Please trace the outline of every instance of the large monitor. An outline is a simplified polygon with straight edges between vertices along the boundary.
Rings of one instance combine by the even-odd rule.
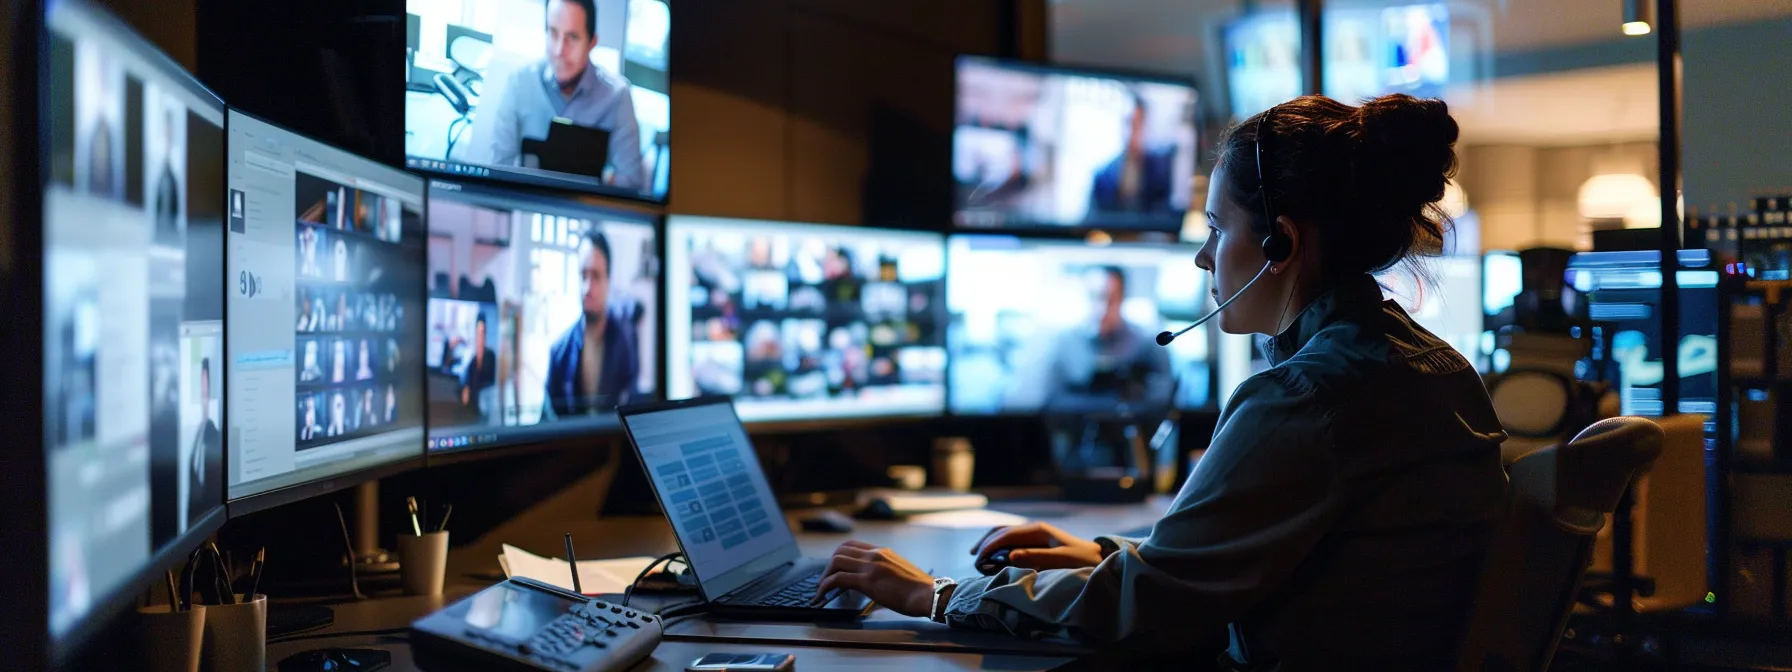
[[[1618,382],[1623,415],[1658,416],[1664,413],[1661,390],[1665,369],[1662,363],[1665,352],[1658,309],[1661,293],[1660,251],[1583,252],[1570,258],[1566,282],[1587,297],[1588,317],[1597,322],[1615,323],[1615,332],[1611,336],[1611,366],[1606,379]],[[1678,251],[1679,319],[1679,342],[1672,347],[1677,356],[1680,398],[1677,413],[1714,414],[1716,405],[1718,272],[1707,249]]]
[[[1191,82],[1171,78],[1079,70],[961,55],[958,61],[952,168],[955,184],[956,223],[961,227],[996,229],[1050,228],[1179,231],[1190,204],[1196,157],[1197,93]]]
[[[1076,241],[1024,239],[1006,236],[956,235],[948,240],[948,343],[952,359],[950,409],[959,414],[1107,413],[1124,404],[1142,411],[1209,407],[1211,326],[1190,331],[1163,348],[1154,343],[1161,330],[1177,329],[1211,309],[1208,274],[1196,265],[1197,245],[1091,244]]]
[[[429,288],[426,359],[431,454],[514,445],[617,430],[617,406],[658,398],[659,292],[661,265],[654,216],[570,199],[495,187],[437,180],[432,183],[429,222]]]
[[[59,656],[108,610],[221,525],[224,516],[225,400],[221,392],[228,368],[223,353],[224,107],[218,98],[117,20],[85,2],[61,0],[48,4],[42,103],[45,146],[42,203],[44,448],[47,454],[49,636]],[[45,580],[27,572],[19,580]]]
[[[226,392],[236,419],[230,445],[229,494],[233,515],[341,488],[415,463],[424,450],[423,335],[425,184],[421,178],[329,146],[233,110],[229,116],[230,205],[227,250],[230,297],[226,333],[231,368]]]
[[[665,198],[670,175],[668,41],[671,16],[667,0],[407,0],[407,55],[405,97],[406,156],[409,168],[445,174],[573,189],[658,201]]]
[[[674,216],[668,223],[667,326],[668,398],[675,399],[717,395],[734,396],[738,413],[745,422],[808,421],[879,416],[920,416],[941,414],[945,402],[946,348],[942,329],[945,267],[941,234],[854,227]]]
[[[1324,95],[1354,105],[1365,99],[1398,92],[1424,98],[1441,97],[1450,80],[1450,12],[1447,3],[1431,2],[1381,7],[1327,7],[1322,17],[1326,45],[1323,63]],[[1295,11],[1273,9],[1246,14],[1230,22],[1223,30],[1226,74],[1233,117],[1243,119],[1302,94],[1301,41]]]

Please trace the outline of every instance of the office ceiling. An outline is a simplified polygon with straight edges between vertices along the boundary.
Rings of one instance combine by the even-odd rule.
[[[1596,140],[1636,140],[1656,137],[1657,119],[1654,66],[1641,64],[1458,84],[1445,94],[1463,127],[1465,141],[1558,144]],[[1241,0],[1051,0],[1051,50],[1056,61],[1192,74],[1211,92],[1218,70],[1210,63],[1221,56],[1216,41],[1219,27],[1244,11]],[[1485,17],[1494,53],[1511,54],[1629,39],[1620,34],[1621,0],[1449,0],[1453,13]],[[1792,15],[1792,0],[1682,0],[1683,26],[1688,29]],[[1326,0],[1329,8],[1381,7],[1410,4],[1418,0]],[[1293,0],[1264,0],[1253,3],[1259,9],[1293,7]]]

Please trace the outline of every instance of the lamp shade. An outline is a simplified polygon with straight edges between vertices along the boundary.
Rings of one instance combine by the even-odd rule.
[[[1624,219],[1633,209],[1658,197],[1655,187],[1647,178],[1637,174],[1616,173],[1597,175],[1587,180],[1580,188],[1578,194],[1579,213],[1586,219]]]

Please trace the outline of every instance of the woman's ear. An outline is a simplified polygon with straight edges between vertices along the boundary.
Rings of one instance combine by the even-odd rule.
[[[1301,257],[1303,250],[1304,236],[1301,228],[1289,216],[1283,215],[1277,217],[1272,225],[1277,233],[1281,234],[1287,241],[1288,256],[1272,268],[1272,273],[1280,273],[1285,269],[1296,264]]]

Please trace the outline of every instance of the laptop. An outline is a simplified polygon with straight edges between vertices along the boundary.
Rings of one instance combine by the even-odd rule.
[[[867,612],[871,601],[856,591],[839,591],[822,605],[809,606],[828,560],[803,556],[770,487],[743,426],[729,398],[706,398],[626,406],[617,413],[693,572],[703,598],[711,604],[711,613],[738,617],[806,620],[858,618]]]
[[[608,161],[611,132],[603,129],[575,124],[557,117],[550,124],[544,140],[525,139],[521,143],[521,152],[526,155],[524,163],[539,169],[571,174],[588,176],[601,179]],[[528,159],[529,155],[533,157],[533,164]]]

